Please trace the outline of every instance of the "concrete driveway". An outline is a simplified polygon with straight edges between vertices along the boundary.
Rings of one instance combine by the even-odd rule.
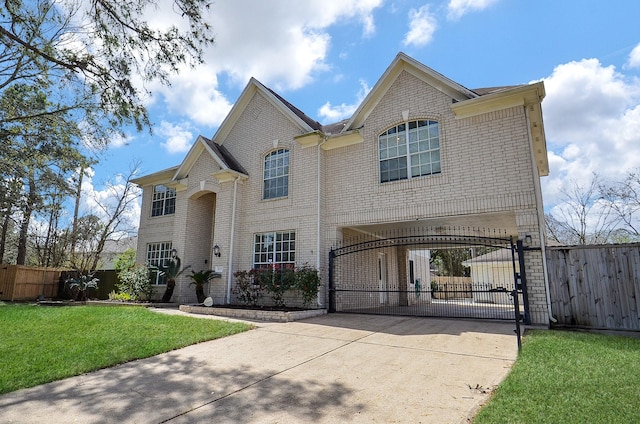
[[[291,323],[257,323],[257,329],[222,339],[200,344],[88,374],[0,396],[0,423],[250,423],[464,423],[489,396],[489,391],[507,375],[517,355],[517,345],[512,323],[461,320],[339,314],[328,315]]]

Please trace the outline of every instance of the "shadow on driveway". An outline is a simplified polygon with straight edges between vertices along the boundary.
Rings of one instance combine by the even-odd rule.
[[[0,396],[0,422],[31,423],[206,423],[312,422],[317,423],[356,422],[459,423],[471,415],[480,404],[488,399],[491,389],[505,377],[516,357],[517,348],[512,324],[423,318],[331,314],[302,321],[286,323],[270,323],[253,330],[92,373]]]

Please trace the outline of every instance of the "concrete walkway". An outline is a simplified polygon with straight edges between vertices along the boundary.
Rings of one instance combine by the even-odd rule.
[[[0,423],[343,423],[464,423],[489,396],[488,392],[506,376],[516,358],[517,347],[513,323],[339,314],[331,314],[302,321],[286,323],[256,323],[259,327],[254,330],[80,376],[0,396]]]

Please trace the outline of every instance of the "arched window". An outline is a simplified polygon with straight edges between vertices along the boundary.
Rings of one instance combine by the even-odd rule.
[[[289,149],[278,149],[266,155],[264,162],[264,174],[263,199],[270,199],[288,196],[289,157]]]
[[[382,133],[379,137],[380,179],[381,183],[412,178],[434,174],[439,174],[441,171],[439,125],[437,121],[425,120],[416,120],[397,125]]]

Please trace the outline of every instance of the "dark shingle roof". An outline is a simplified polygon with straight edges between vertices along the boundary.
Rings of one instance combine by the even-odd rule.
[[[297,116],[310,126],[312,129],[320,131],[322,130],[322,126],[319,122],[314,120],[305,114],[270,88],[266,87],[273,95],[285,105]]]
[[[480,88],[471,90],[480,96],[482,96],[506,90],[523,86],[524,85],[514,85],[510,86],[502,86],[494,87]]]
[[[222,159],[227,167],[232,170],[246,175],[250,175],[248,173],[224,146],[220,145],[205,137],[202,137],[206,142],[209,147],[217,154],[220,159]]]
[[[341,132],[349,119],[345,119],[335,123],[323,125],[308,116],[277,93],[268,87],[264,87],[297,116],[310,126],[313,130],[320,131],[326,134],[337,134]],[[522,86],[523,85],[512,85],[510,86],[504,86],[481,88],[470,90],[480,96],[482,96],[510,89]]]
[[[323,132],[326,134],[337,134],[341,132],[344,128],[347,123],[348,123],[349,119],[345,119],[336,123],[324,125],[323,128]]]

